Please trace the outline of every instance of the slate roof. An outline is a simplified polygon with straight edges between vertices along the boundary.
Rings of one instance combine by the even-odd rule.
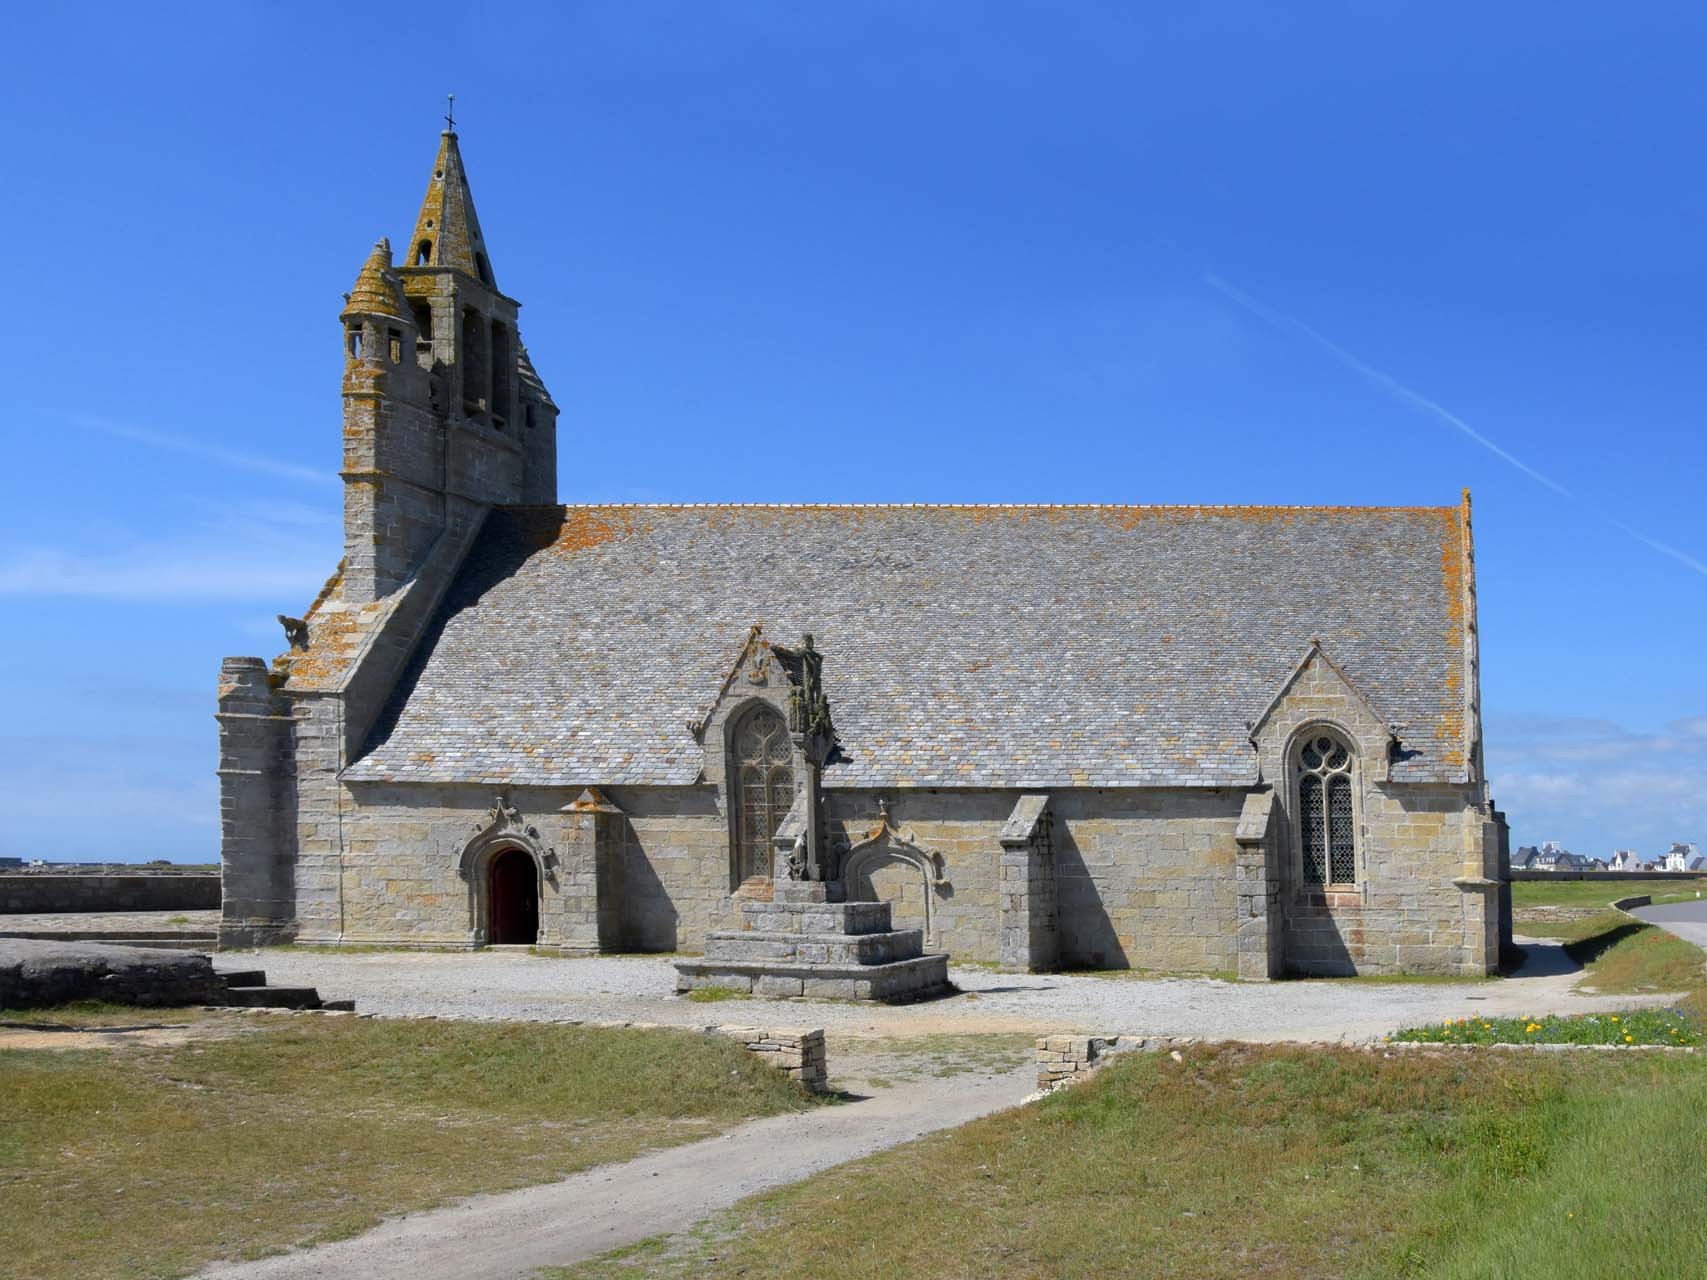
[[[544,785],[693,784],[701,773],[703,751],[688,727],[708,710],[755,622],[778,644],[814,633],[842,752],[824,776],[831,786],[1009,787],[1250,785],[1257,763],[1247,730],[1316,640],[1384,719],[1402,724],[1394,780],[1462,780],[1466,756],[1467,512],[1452,508],[805,506],[575,506],[494,509],[350,778]]]

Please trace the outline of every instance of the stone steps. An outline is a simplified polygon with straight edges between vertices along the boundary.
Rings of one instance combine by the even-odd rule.
[[[708,933],[705,956],[676,961],[678,993],[721,987],[765,997],[812,997],[899,1002],[920,999],[948,992],[947,954],[924,954],[921,929],[894,930],[889,902],[845,902],[841,884],[821,882],[778,882],[768,898],[739,897],[736,902],[742,928]]]
[[[762,997],[810,996],[899,1003],[933,996],[947,990],[948,954],[936,952],[880,964],[821,964],[778,961],[699,958],[676,961],[678,991],[711,988],[734,989]]]
[[[317,989],[310,987],[277,987],[263,985],[227,987],[225,1004],[234,1007],[308,1009],[322,1008]]]
[[[849,934],[839,933],[798,933],[751,930],[711,932],[706,937],[705,958],[709,960],[763,960],[820,964],[864,965],[883,964],[923,955],[923,935],[920,929]]]
[[[265,972],[261,970],[219,972],[216,976],[225,984],[223,1003],[229,1007],[342,1010],[354,1011],[353,1000],[322,1001],[316,988],[295,986],[273,986],[268,984]]]
[[[821,902],[749,901],[739,904],[744,929],[764,933],[787,933],[857,935],[892,931],[890,905],[882,902]]]

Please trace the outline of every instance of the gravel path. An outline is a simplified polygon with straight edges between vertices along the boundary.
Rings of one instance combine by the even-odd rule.
[[[950,970],[961,995],[909,1006],[887,1007],[828,1001],[744,999],[702,1004],[673,995],[674,970],[666,957],[561,959],[495,951],[463,953],[392,952],[346,954],[282,950],[220,954],[218,968],[262,966],[273,984],[317,986],[325,998],[355,998],[359,1012],[390,1015],[535,1020],[636,1021],[691,1026],[725,1023],[820,1026],[839,1036],[909,1036],[938,1033],[1023,1032],[1137,1033],[1259,1040],[1365,1040],[1402,1027],[1470,1014],[1519,1016],[1607,1010],[1652,1002],[1666,997],[1590,996],[1571,992],[1578,973],[1557,945],[1538,943],[1528,947],[1530,962],[1518,975],[1495,981],[1461,983],[1338,981],[1230,983],[1206,979],[1148,979],[1126,973],[1017,975],[962,968]]]
[[[748,1195],[1019,1103],[1035,1087],[1035,1069],[1029,1062],[1020,1067],[929,1080],[873,1094],[850,1103],[753,1121],[713,1138],[591,1170],[552,1184],[473,1198],[447,1208],[393,1219],[358,1237],[254,1262],[216,1265],[199,1274],[206,1280],[422,1280],[427,1277],[454,1277],[458,1280],[505,1280],[527,1276],[542,1267],[574,1263],[646,1237],[681,1230]]]

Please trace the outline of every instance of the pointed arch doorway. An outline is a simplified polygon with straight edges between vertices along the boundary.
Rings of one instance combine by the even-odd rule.
[[[498,850],[491,858],[488,867],[487,897],[489,918],[488,941],[496,945],[533,945],[538,941],[539,921],[539,885],[537,868],[531,855],[517,847]]]

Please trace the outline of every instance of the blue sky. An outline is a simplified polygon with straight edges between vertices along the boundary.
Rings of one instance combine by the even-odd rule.
[[[218,850],[212,694],[220,657],[280,649],[275,612],[300,613],[339,556],[339,299],[377,236],[406,239],[430,172],[445,92],[457,93],[459,130],[498,283],[523,301],[523,337],[561,405],[564,500],[896,500],[1447,504],[1474,489],[1489,763],[1517,843],[1556,837],[1584,853],[1707,839],[1707,166],[1707,10],[1697,5],[1063,5],[936,3],[523,5],[386,8],[321,5],[34,6],[11,14],[0,54],[0,105],[10,126],[0,232],[11,304],[0,310],[9,464],[0,475],[0,855],[208,859]]]

